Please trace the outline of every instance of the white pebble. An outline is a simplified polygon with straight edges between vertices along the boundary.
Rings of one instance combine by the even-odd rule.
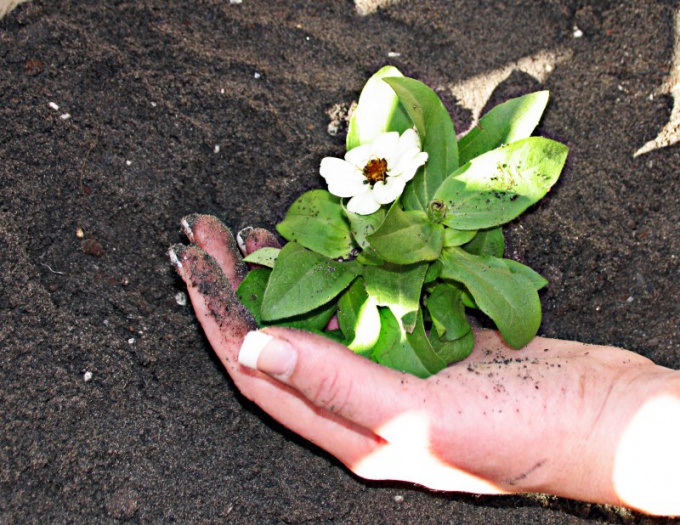
[[[581,30],[576,26],[574,26],[573,31],[573,37],[576,38],[581,38],[583,35],[583,31]]]
[[[135,338],[130,338],[127,340],[128,344],[130,344],[131,345],[135,343]]]
[[[89,382],[92,378],[93,376],[92,372],[88,371],[86,371],[83,375],[83,379],[85,382]]]
[[[54,110],[57,111],[58,111],[60,106],[53,102],[49,102],[49,107]]]
[[[242,2],[242,0],[230,0],[230,4],[241,4]]]
[[[259,72],[255,72],[254,74],[254,78],[257,79],[261,78],[261,74]]]
[[[396,52],[390,51],[392,52],[388,52],[387,56],[390,58],[394,58],[402,56],[401,55],[401,53],[397,52]]]
[[[220,147],[219,145],[215,145],[214,148],[214,153],[216,154],[220,152]]]
[[[335,121],[330,123],[329,122],[327,129],[327,133],[332,136],[336,136],[338,133],[340,128],[338,123]]]
[[[133,163],[132,162],[131,160],[126,160],[126,165],[129,166]]]
[[[183,292],[179,292],[175,294],[175,300],[178,305],[182,306],[186,306],[187,302],[187,295]]]
[[[634,297],[633,296],[629,296],[626,301],[628,303],[632,303],[634,301]]]
[[[67,120],[71,118],[71,116],[69,113],[65,113],[59,116],[63,120]]]
[[[404,501],[404,496],[400,495],[395,495],[394,498],[393,498],[396,503],[400,503]]]

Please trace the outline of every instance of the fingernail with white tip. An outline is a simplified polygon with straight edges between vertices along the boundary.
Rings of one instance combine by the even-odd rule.
[[[248,226],[239,231],[236,236],[237,243],[240,249],[244,253],[246,253],[246,249],[245,240],[253,229],[252,227]]]
[[[180,272],[183,268],[182,264],[176,253],[175,248],[170,248],[168,252],[168,255],[173,265]]]
[[[258,370],[279,379],[287,379],[294,370],[297,359],[297,351],[287,342],[260,331],[251,331],[245,337],[239,353],[238,360],[241,365],[249,368]]]
[[[193,231],[191,227],[191,225],[187,219],[188,218],[182,218],[180,222],[180,224],[184,233],[191,243],[195,242]]]

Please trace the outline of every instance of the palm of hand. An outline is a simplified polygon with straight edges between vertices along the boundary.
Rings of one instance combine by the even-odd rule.
[[[623,501],[613,477],[617,460],[617,444],[645,400],[672,389],[680,397],[678,373],[658,366],[641,356],[619,349],[537,337],[520,352],[509,349],[494,331],[478,331],[474,351],[468,359],[424,380],[381,367],[322,337],[282,328],[267,329],[281,343],[295,348],[298,356],[294,371],[284,377],[274,377],[239,365],[238,354],[245,334],[256,327],[233,293],[247,271],[230,232],[212,216],[192,216],[182,221],[192,247],[174,247],[175,266],[187,285],[196,313],[216,353],[241,392],[290,429],[329,451],[361,477],[415,482],[434,489],[480,493],[545,492],[592,501],[645,507],[637,502]],[[270,234],[256,229],[245,239],[248,252],[276,242]]]

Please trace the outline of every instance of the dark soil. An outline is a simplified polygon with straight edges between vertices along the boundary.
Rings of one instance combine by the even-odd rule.
[[[281,428],[238,394],[213,355],[189,306],[179,305],[174,296],[184,289],[164,254],[170,244],[182,241],[177,221],[188,212],[214,213],[236,229],[249,225],[273,226],[300,192],[322,186],[317,167],[322,156],[342,154],[344,136],[327,134],[328,112],[335,104],[350,104],[372,72],[389,62],[438,89],[452,109],[459,132],[471,123],[471,113],[446,87],[547,49],[566,54],[542,84],[526,73],[514,72],[493,92],[491,104],[541,87],[551,90],[551,102],[538,133],[566,142],[571,149],[567,170],[548,198],[508,229],[511,255],[529,264],[551,280],[544,295],[543,335],[625,346],[670,367],[680,368],[679,218],[680,149],[674,145],[633,159],[633,152],[657,135],[669,118],[673,99],[658,92],[671,68],[675,2],[646,0],[399,1],[369,16],[359,16],[352,1],[225,1],[36,1],[21,5],[0,22],[0,438],[0,523],[210,522],[261,523],[663,523],[623,511],[554,498],[494,497],[433,493],[405,484],[370,483],[357,479],[330,457]],[[574,24],[584,33],[574,38]]]

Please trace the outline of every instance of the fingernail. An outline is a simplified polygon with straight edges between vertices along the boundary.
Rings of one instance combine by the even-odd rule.
[[[192,228],[193,223],[196,215],[189,215],[182,218],[180,222],[181,227],[184,233],[191,243],[195,242],[194,235]]]
[[[239,231],[236,236],[237,243],[240,249],[244,253],[246,253],[246,248],[245,241],[249,234],[253,231],[253,227],[248,226]]]
[[[238,358],[239,363],[248,368],[255,369],[280,379],[285,379],[290,376],[295,367],[297,360],[297,353],[290,344],[282,340],[260,331],[251,331],[245,337],[240,350]]]
[[[182,264],[178,255],[178,252],[183,248],[178,246],[172,246],[168,251],[168,255],[171,262],[178,272],[182,272],[183,268]]]

